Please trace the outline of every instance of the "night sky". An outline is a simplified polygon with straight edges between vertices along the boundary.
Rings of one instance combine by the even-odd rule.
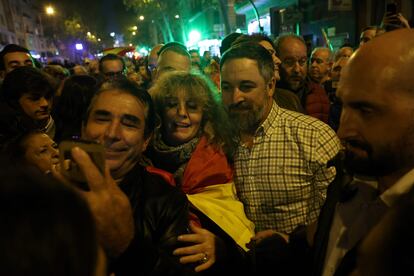
[[[64,10],[65,15],[68,16],[78,13],[84,21],[87,26],[91,29],[91,32],[96,32],[100,35],[106,35],[112,32],[120,33],[127,26],[135,24],[136,20],[136,14],[132,11],[127,11],[123,4],[123,0],[55,0],[55,2],[51,1],[42,1],[44,5],[49,3],[55,6],[57,10]]]

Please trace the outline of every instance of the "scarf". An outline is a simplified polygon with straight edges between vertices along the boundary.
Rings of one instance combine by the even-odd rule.
[[[183,175],[187,164],[190,159],[192,154],[196,147],[199,142],[200,138],[196,137],[189,141],[185,143],[178,146],[170,146],[166,144],[162,139],[161,135],[157,134],[154,139],[152,145],[152,159],[156,167],[163,169],[173,174],[174,178],[176,182],[177,186],[181,186],[182,182]]]

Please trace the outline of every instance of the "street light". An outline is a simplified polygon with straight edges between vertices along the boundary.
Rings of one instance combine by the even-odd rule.
[[[137,26],[133,26],[132,29],[135,31],[138,29]]]
[[[115,37],[115,32],[111,32],[110,35],[111,37]]]
[[[176,19],[179,19],[180,17],[177,13],[175,16]]]
[[[132,35],[135,36],[136,34],[135,30],[133,33],[132,31]]]
[[[55,13],[55,9],[51,6],[50,5],[45,7],[45,11],[47,15],[54,15]]]
[[[142,21],[146,18],[142,15],[140,15],[139,18],[140,21]]]

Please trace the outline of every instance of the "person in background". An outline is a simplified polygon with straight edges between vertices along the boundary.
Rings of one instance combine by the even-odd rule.
[[[200,56],[199,51],[198,49],[192,49],[188,51],[191,57],[191,60],[192,70],[196,72],[202,73],[203,71],[201,65],[201,60]]]
[[[52,166],[56,166],[59,162],[59,152],[57,143],[53,141],[48,135],[36,130],[24,133],[10,141],[3,150],[2,154],[7,157],[11,164],[17,167],[22,166],[27,166],[37,168],[41,173],[46,174],[51,172]]]
[[[201,227],[191,224],[192,234],[180,236],[179,240],[196,241],[197,245],[185,248],[176,249],[175,254],[180,255],[183,263],[203,261],[195,270],[200,271],[209,268],[217,272],[245,271],[243,264],[247,244],[254,233],[254,226],[245,216],[242,203],[237,200],[233,180],[233,172],[231,161],[236,146],[231,124],[220,100],[218,92],[206,78],[194,73],[180,72],[171,72],[159,79],[150,91],[158,115],[161,119],[161,126],[156,132],[153,140],[147,152],[155,167],[169,172],[177,187],[186,193],[191,205],[190,211],[196,215],[201,223]]]
[[[276,52],[281,61],[280,72],[281,79],[277,86],[287,89],[295,93],[299,98],[306,114],[316,118],[326,123],[328,122],[329,106],[329,100],[323,87],[318,83],[310,81],[308,74],[308,68],[307,47],[302,37],[294,34],[285,34],[278,37],[275,42],[275,46]]]
[[[83,116],[86,112],[87,109],[94,94],[98,89],[99,83],[94,77],[86,75],[75,75],[68,78],[64,83],[61,94],[56,103],[53,110],[53,117],[55,118],[56,128],[55,141],[60,142],[65,139],[80,138],[81,136],[81,132]]]
[[[170,42],[161,47],[158,53],[158,63],[157,67],[154,71],[153,83],[155,83],[159,77],[161,77],[165,73],[173,71],[184,71],[189,72],[191,69],[191,58],[188,52],[186,47],[182,44],[177,42]]]
[[[329,79],[329,73],[331,69],[332,63],[332,51],[328,48],[322,47],[318,47],[312,50],[309,65],[309,77],[310,81],[314,82],[314,83],[323,85],[323,83]]]
[[[14,44],[9,44],[4,47],[0,53],[0,69],[1,77],[4,78],[6,74],[12,71],[16,68],[24,66],[35,67],[34,60],[31,55],[28,49],[18,45]]]
[[[137,67],[138,67],[138,73],[140,76],[142,81],[141,86],[142,88],[147,89],[150,87],[151,83],[151,73],[148,68],[147,61],[148,63],[148,57],[144,57],[146,58],[139,59]]]
[[[330,75],[331,79],[325,83],[325,89],[327,92],[330,101],[330,105],[328,123],[333,130],[337,131],[339,127],[340,117],[342,105],[336,94],[336,92],[341,75],[341,71],[346,65],[349,59],[349,58],[345,57],[341,58],[333,64]]]
[[[352,47],[349,45],[345,44],[342,46],[336,51],[334,59],[334,62],[336,62],[341,58],[350,58],[354,51]]]
[[[3,141],[13,137],[25,131],[37,129],[47,134],[53,139],[55,132],[55,124],[51,114],[52,105],[55,92],[47,76],[37,69],[25,66],[17,68],[6,75],[2,87],[0,97],[0,102],[2,106],[0,110],[2,114],[0,122],[1,136]]]
[[[107,54],[99,60],[99,71],[105,78],[105,80],[109,80],[119,78],[123,76],[125,77],[127,75],[127,71],[124,59],[121,57],[117,55],[113,54]]]
[[[157,67],[158,65],[158,61],[159,53],[160,49],[165,45],[163,44],[157,44],[152,47],[148,56],[148,60],[147,63],[148,69],[151,75],[151,79],[154,79],[154,71]]]
[[[361,32],[360,36],[360,40],[359,47],[360,47],[366,43],[370,41],[374,38],[375,38],[377,31],[378,27],[376,26],[366,26]]]
[[[208,66],[211,63],[212,59],[211,52],[209,50],[205,50],[203,53],[203,55],[201,59],[201,67],[204,71],[204,68]]]

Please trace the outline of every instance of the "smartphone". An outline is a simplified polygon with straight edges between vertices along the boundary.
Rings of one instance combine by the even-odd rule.
[[[391,15],[396,14],[397,14],[397,4],[393,2],[392,3],[388,3],[386,6],[386,12]]]
[[[78,183],[85,183],[80,188],[86,189],[86,179],[83,173],[80,168],[72,158],[71,149],[75,147],[79,147],[89,154],[93,163],[95,164],[99,171],[104,175],[105,165],[104,147],[100,144],[96,142],[85,140],[77,139],[75,140],[66,140],[61,142],[59,146],[59,158],[61,170],[62,174],[68,178],[72,181]]]

